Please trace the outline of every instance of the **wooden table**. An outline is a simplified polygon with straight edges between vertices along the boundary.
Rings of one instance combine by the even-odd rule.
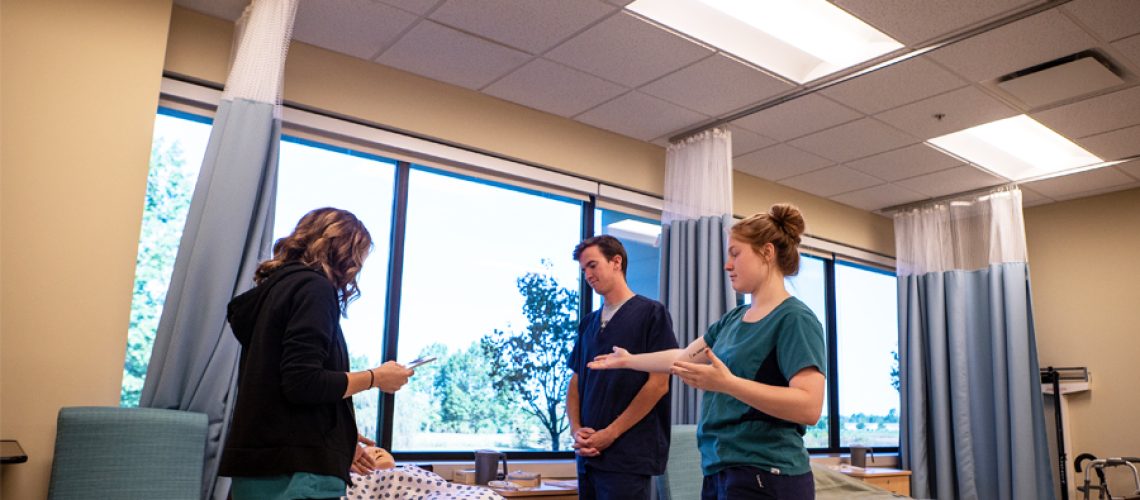
[[[13,440],[0,440],[0,463],[7,464],[18,463],[22,463],[26,462],[28,458],[24,451],[17,441]]]
[[[573,481],[576,485],[576,481],[570,480],[562,480],[558,481],[558,486],[549,484],[544,480],[542,485],[536,489],[531,489],[515,491],[494,489],[492,490],[506,498],[540,498],[543,500],[574,500],[578,499],[576,487],[566,487],[561,485],[568,484],[564,481]]]
[[[911,471],[898,469],[879,467],[862,468],[856,467],[841,467],[839,471],[849,476],[860,479],[864,482],[889,491],[903,495],[910,496],[910,479]]]

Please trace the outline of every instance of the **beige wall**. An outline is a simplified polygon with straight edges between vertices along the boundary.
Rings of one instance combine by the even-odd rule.
[[[153,123],[171,1],[3,0],[0,30],[2,53],[0,108],[2,112],[0,206],[2,232],[0,362],[0,436],[19,440],[29,454],[29,463],[3,466],[0,496],[14,500],[46,497],[57,410],[66,405],[117,405],[119,397],[131,291]]]
[[[1085,451],[1098,456],[1140,456],[1140,435],[1135,424],[1140,408],[1140,328],[1140,188],[1094,197],[1030,208],[1025,213],[1035,322],[1041,366],[1088,366],[1092,374],[1091,391],[1069,396],[1072,448],[1069,459]],[[1131,480],[1119,485],[1134,487]]]
[[[0,475],[0,498],[43,498],[46,494],[59,407],[75,405],[116,405],[118,401],[152,126],[163,69],[211,82],[223,81],[229,49],[230,24],[174,8],[170,0],[0,0],[0,65],[0,257],[0,437],[19,440],[30,455],[29,463],[5,466]],[[662,193],[664,153],[661,148],[475,93],[297,43],[290,54],[285,96],[292,101],[650,193]],[[888,220],[757,179],[738,175],[736,181],[737,214],[751,213],[777,201],[790,200],[803,207],[814,235],[893,254]]]
[[[751,176],[736,171],[734,178],[734,210],[736,215],[746,216],[765,211],[775,202],[789,202],[799,206],[805,219],[807,233],[813,236],[830,240],[891,256],[895,256],[893,220],[841,204]]]

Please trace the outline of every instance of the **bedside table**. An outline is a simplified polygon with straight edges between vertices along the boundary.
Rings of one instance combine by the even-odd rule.
[[[859,479],[868,484],[899,494],[910,496],[910,479],[911,471],[897,469],[878,467],[864,468],[844,467],[837,470],[847,475]]]

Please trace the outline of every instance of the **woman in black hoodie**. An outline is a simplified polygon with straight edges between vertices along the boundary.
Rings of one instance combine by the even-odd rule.
[[[219,475],[233,477],[232,494],[234,500],[263,499],[333,498],[343,496],[354,459],[367,461],[357,441],[364,440],[357,432],[351,395],[377,387],[390,394],[403,386],[414,372],[392,361],[370,370],[350,373],[348,352],[339,321],[349,303],[359,295],[356,278],[373,244],[365,226],[349,211],[323,207],[305,215],[290,235],[275,242],[272,258],[260,264],[254,276],[256,287],[234,298],[228,306],[228,320],[242,347],[239,369],[237,398],[231,426],[221,458]]]

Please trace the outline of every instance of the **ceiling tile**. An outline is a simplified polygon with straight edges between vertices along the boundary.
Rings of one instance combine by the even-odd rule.
[[[869,117],[859,120],[841,125],[791,141],[790,144],[798,148],[830,159],[837,162],[844,162],[872,155],[897,148],[907,144],[915,142],[914,138]]]
[[[729,128],[731,132],[732,142],[732,156],[736,157],[774,144],[776,141],[761,135],[731,124]]]
[[[828,166],[833,163],[826,159],[797,149],[785,144],[778,144],[750,153],[734,159],[733,165],[735,169],[754,176],[776,181],[799,174],[808,172]]]
[[[1027,4],[1037,3],[1039,0],[925,0],[921,1],[907,0],[833,0],[834,3],[868,23],[885,32],[904,44],[913,45],[974,25]]]
[[[546,54],[547,58],[630,87],[636,87],[713,54],[713,50],[674,34],[626,13],[622,12],[607,19],[561,44]]]
[[[535,54],[542,53],[607,15],[616,11],[617,7],[595,0],[569,0],[547,1],[521,0],[449,0],[430,14],[429,18],[448,25]]]
[[[420,15],[427,14],[434,7],[442,1],[440,0],[377,0],[383,3]]]
[[[568,117],[578,114],[619,95],[626,91],[623,87],[580,71],[539,58],[534,60],[490,85],[483,90],[487,94],[547,112]]]
[[[1022,203],[1023,207],[1030,207],[1054,202],[1054,200],[1032,190],[1024,186],[1018,186],[1022,192]]]
[[[764,110],[757,112],[734,121],[733,123],[777,140],[784,141],[802,136],[863,117],[863,115],[817,94],[809,94]]]
[[[473,89],[479,89],[527,61],[531,57],[522,52],[487,41],[429,21],[422,21],[375,60],[380,63],[415,73],[430,78]]]
[[[722,54],[717,54],[661,78],[641,88],[643,92],[705,114],[718,116],[794,88],[794,86],[753,67]]]
[[[841,194],[831,197],[832,200],[843,204],[870,211],[922,200],[928,198],[926,195],[892,184],[882,184],[877,186]]]
[[[1095,192],[1106,189],[1117,188],[1138,182],[1136,180],[1113,167],[1107,167],[1026,183],[1025,185],[1046,196],[1056,200],[1062,200],[1080,197],[1087,193]]]
[[[942,170],[961,164],[958,160],[924,144],[915,144],[906,147],[854,161],[844,164],[849,167],[887,181],[893,181],[925,174]]]
[[[865,113],[872,114],[965,86],[967,82],[925,58],[914,58],[855,78],[822,91],[825,95]]]
[[[232,21],[236,20],[243,12],[250,2],[245,0],[175,0],[175,4],[210,16]]]
[[[419,17],[397,8],[367,0],[306,0],[299,3],[293,33],[294,39],[310,44],[363,59],[371,59],[414,23]]]
[[[1140,154],[1140,126],[1135,126],[1074,140],[1080,145],[1090,152],[1106,161],[1111,161]]]
[[[633,91],[576,116],[576,120],[591,125],[635,138],[648,141],[670,133],[675,132],[708,118],[708,117],[637,91]]]
[[[1120,62],[1124,63],[1131,63],[1133,70],[1140,71],[1140,34],[1132,37],[1128,38],[1112,43],[1112,47],[1117,50],[1128,59]]]
[[[859,190],[876,185],[883,184],[883,181],[842,165],[838,165],[781,180],[779,183],[817,196],[828,197],[841,193]]]
[[[971,81],[977,82],[986,81],[1095,46],[1099,43],[1085,31],[1059,12],[1049,10],[931,52],[931,57]]]
[[[1075,0],[1062,6],[1072,14],[1097,35],[1107,41],[1117,40],[1140,32],[1140,3],[1133,0]]]
[[[1004,104],[973,87],[966,87],[875,115],[879,119],[924,140],[961,130],[977,125],[1017,115],[1018,111]],[[944,114],[940,120],[935,118],[935,114]]]
[[[1140,160],[1133,160],[1122,164],[1115,165],[1117,166],[1115,167],[1127,174],[1140,181]]]
[[[1036,120],[1062,135],[1071,138],[1083,137],[1134,125],[1140,124],[1140,86],[1107,94],[1030,115]]]
[[[1006,179],[991,174],[969,165],[964,165],[933,173],[898,181],[894,184],[934,197],[956,194],[986,187],[1008,183]]]

